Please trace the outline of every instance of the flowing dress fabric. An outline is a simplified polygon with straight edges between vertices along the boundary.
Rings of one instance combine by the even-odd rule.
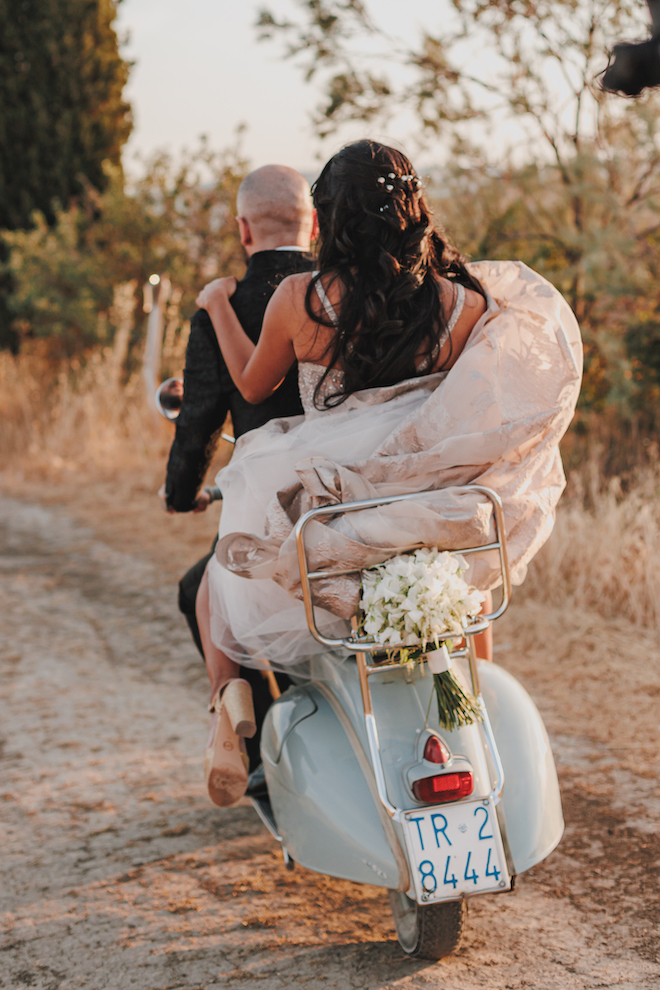
[[[553,530],[555,507],[566,483],[557,446],[572,418],[581,381],[582,351],[578,325],[566,301],[547,280],[518,262],[480,262],[468,266],[487,291],[487,306],[452,370],[356,393],[336,408],[316,410],[313,392],[325,369],[315,364],[300,364],[299,379],[305,416],[273,421],[239,439],[231,463],[216,476],[224,498],[216,555],[209,563],[211,635],[217,645],[238,662],[290,671],[326,650],[309,635],[300,596],[300,578],[292,529],[301,514],[313,507],[384,495],[424,491],[424,498],[336,517],[328,524],[313,522],[307,529],[309,568],[367,567],[417,545],[454,549],[486,544],[494,538],[491,503],[483,496],[457,491],[457,487],[473,483],[492,487],[502,499],[513,583],[523,582],[528,563]],[[330,635],[345,634],[359,597],[359,575],[314,582],[318,626]],[[472,554],[468,578],[483,591],[500,583],[495,553]],[[331,393],[342,379],[336,370],[324,384],[325,393]]]

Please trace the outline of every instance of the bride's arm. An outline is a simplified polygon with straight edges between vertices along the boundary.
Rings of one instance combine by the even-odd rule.
[[[201,291],[196,300],[198,306],[206,310],[213,324],[224,359],[233,381],[245,399],[252,404],[260,403],[273,394],[296,359],[290,328],[294,325],[289,278],[280,285],[270,300],[265,313],[262,331],[257,346],[252,342],[243,329],[229,300],[236,289],[236,280],[232,278],[215,279]]]

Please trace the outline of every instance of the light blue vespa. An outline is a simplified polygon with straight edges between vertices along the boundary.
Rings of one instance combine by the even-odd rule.
[[[510,588],[501,505],[495,492],[472,485],[492,501],[497,539],[487,547],[500,553],[504,598],[497,612],[476,621],[468,631],[466,649],[454,655],[454,673],[480,701],[484,720],[448,733],[439,727],[432,695],[433,679],[423,662],[411,670],[394,663],[375,664],[367,659],[378,646],[366,640],[325,641],[332,650],[314,661],[310,678],[292,687],[273,704],[263,726],[261,748],[271,807],[255,806],[283,846],[285,858],[322,874],[387,888],[401,946],[411,955],[437,959],[454,950],[460,938],[466,912],[465,895],[424,904],[427,894],[413,883],[410,850],[404,832],[406,815],[421,806],[412,792],[413,783],[435,769],[423,759],[424,743],[431,734],[442,739],[452,756],[450,770],[468,766],[474,777],[474,796],[494,809],[510,880],[499,885],[510,891],[514,878],[548,856],[561,839],[564,828],[556,770],[547,734],[538,710],[524,688],[503,667],[476,659],[472,636],[502,614],[508,603]],[[304,544],[304,530],[309,519],[338,512],[337,505],[308,513],[297,525],[304,598],[312,634],[324,641],[316,626],[307,567]],[[343,504],[339,511],[358,511],[393,499],[379,499]],[[466,548],[464,554],[485,548]]]

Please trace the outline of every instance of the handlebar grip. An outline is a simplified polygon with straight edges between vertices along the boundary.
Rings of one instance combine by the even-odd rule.
[[[209,496],[211,502],[222,500],[223,498],[222,492],[218,486],[204,486],[204,490]]]

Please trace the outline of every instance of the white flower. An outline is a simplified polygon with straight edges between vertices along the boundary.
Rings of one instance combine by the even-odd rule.
[[[462,556],[433,548],[420,548],[411,554],[401,555],[362,573],[362,594],[360,605],[364,613],[364,628],[366,633],[387,647],[423,645],[443,635],[461,635],[469,619],[477,614],[485,598],[483,594],[467,584],[462,575],[468,565]]]

